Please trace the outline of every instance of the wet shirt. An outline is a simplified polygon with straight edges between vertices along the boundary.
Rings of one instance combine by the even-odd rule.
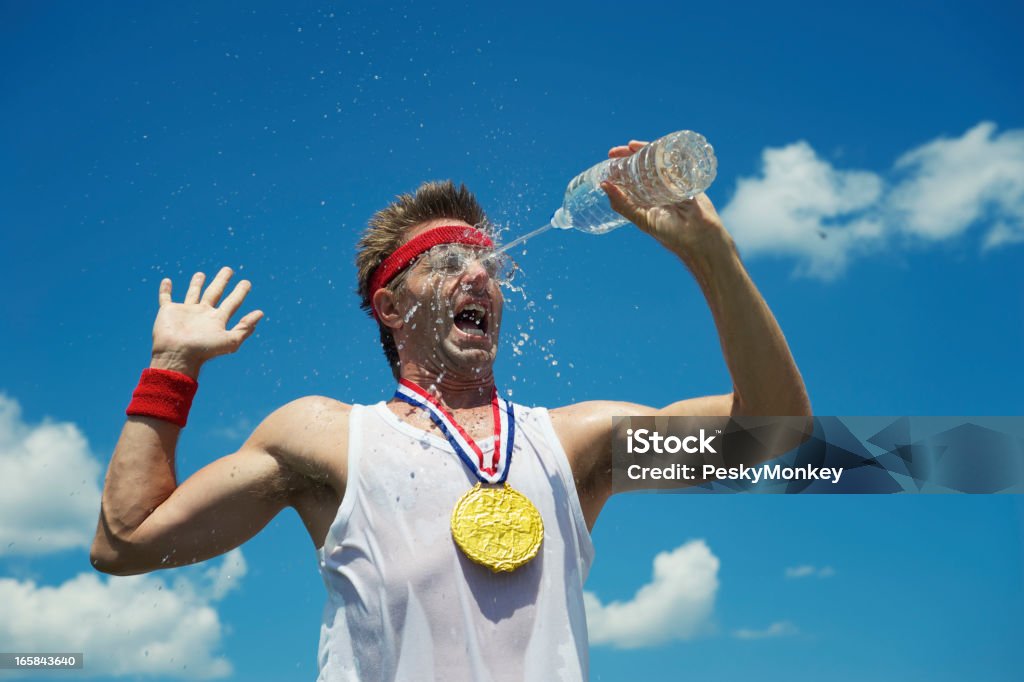
[[[467,559],[451,539],[450,520],[453,506],[477,481],[446,440],[404,423],[381,402],[373,406],[355,406],[351,412],[347,491],[317,558],[328,595],[320,635],[318,680],[325,682],[388,680],[426,682],[554,680],[587,680],[588,658],[583,585],[593,558],[593,546],[583,518],[570,467],[545,409],[515,406],[516,434],[508,483],[531,500],[544,520],[544,539],[536,558],[511,573],[496,573]],[[493,437],[479,442],[485,454],[493,452]]]

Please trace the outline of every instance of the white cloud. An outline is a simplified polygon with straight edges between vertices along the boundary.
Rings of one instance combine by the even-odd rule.
[[[763,150],[761,171],[758,177],[739,179],[734,197],[721,211],[723,220],[745,255],[780,255],[797,257],[799,273],[827,280],[840,275],[851,259],[905,242],[908,235],[924,243],[961,237],[974,223],[986,223],[986,233],[980,244],[983,250],[1024,242],[1024,130],[1008,130],[997,136],[995,123],[982,122],[958,138],[933,140],[898,157],[887,180],[880,174],[862,170],[841,170],[819,157],[808,143],[801,141],[782,147]]]
[[[797,635],[799,631],[795,625],[787,621],[778,621],[761,630],[749,629],[739,629],[733,632],[733,636],[740,639],[761,639]]]
[[[41,424],[31,425],[24,423],[18,401],[0,393],[0,555],[35,555],[72,548],[88,547],[94,534],[100,499],[100,463],[90,455],[87,440],[74,424],[44,420]]]
[[[988,232],[983,243],[983,250],[987,251],[1001,246],[1014,244],[1024,242],[1024,229],[1019,225],[1014,227],[1003,221],[998,221]]]
[[[53,587],[29,578],[0,577],[0,604],[4,605],[0,622],[0,642],[7,651],[83,652],[86,666],[78,675],[110,677],[129,675],[173,675],[178,678],[215,678],[231,675],[231,664],[218,654],[223,630],[215,604],[239,585],[248,570],[242,551],[236,548],[217,563],[140,576],[105,577],[89,571]],[[49,552],[90,546],[100,505],[100,463],[91,456],[86,438],[74,424],[46,420],[36,425],[25,424],[17,401],[0,393],[0,554],[36,556]]]
[[[254,422],[246,416],[238,416],[232,421],[224,421],[221,425],[211,429],[211,433],[216,436],[232,441],[242,442],[251,434],[254,429]]]
[[[1009,130],[995,137],[996,124],[983,121],[959,138],[939,138],[905,154],[897,160],[895,168],[908,176],[892,191],[891,202],[901,219],[898,226],[905,231],[928,239],[937,240],[958,236],[987,213],[1002,221],[1003,229],[1015,233],[1019,241],[1024,231],[1024,130]]]
[[[695,540],[669,552],[663,552],[654,557],[653,580],[639,589],[630,601],[602,604],[597,596],[589,592],[584,594],[591,645],[606,644],[622,648],[635,648],[658,645],[671,640],[689,639],[707,629],[718,587],[717,575],[719,562],[702,540]]]
[[[138,576],[105,578],[95,573],[83,573],[56,587],[4,578],[0,580],[0,604],[4,604],[4,618],[0,619],[0,640],[8,651],[44,651],[83,652],[86,667],[76,674],[88,676],[172,675],[178,678],[201,679],[224,677],[232,674],[231,662],[217,654],[224,631],[214,604],[238,584],[247,567],[240,549],[227,554],[218,566],[176,570],[173,582],[153,574]]]
[[[815,577],[824,578],[835,575],[835,570],[830,566],[826,566],[819,568],[812,565],[798,565],[800,566],[789,567],[785,569],[785,576],[788,578],[801,578],[815,576]]]
[[[206,570],[205,577],[209,585],[208,589],[211,600],[219,600],[232,591],[239,588],[241,579],[247,574],[247,564],[240,549],[236,549],[225,555],[223,561],[217,566],[210,567]]]
[[[880,238],[883,231],[879,216],[874,215],[884,188],[879,175],[865,171],[839,171],[818,156],[808,143],[802,141],[780,148],[763,150],[761,178],[740,178],[734,197],[722,211],[722,217],[729,231],[746,254],[793,254],[801,259],[808,274],[826,278],[844,269],[850,250],[864,248]]]
[[[797,578],[806,577],[814,574],[816,570],[814,566],[806,565],[800,565],[802,566],[791,567],[786,569],[785,572],[786,577],[791,578]]]

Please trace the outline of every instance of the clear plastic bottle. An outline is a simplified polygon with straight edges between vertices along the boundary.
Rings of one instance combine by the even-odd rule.
[[[639,204],[645,206],[658,206],[674,203],[694,197],[711,185],[716,176],[717,162],[713,149],[703,136],[692,131],[685,130],[666,135],[626,158],[609,159],[596,165],[574,178],[567,187],[562,206],[551,219],[551,226],[563,229],[573,228],[592,234],[602,234],[628,223],[626,219],[611,209],[606,194],[600,187],[601,182],[608,179],[618,185]]]

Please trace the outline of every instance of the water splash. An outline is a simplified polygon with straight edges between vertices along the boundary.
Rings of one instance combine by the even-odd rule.
[[[535,236],[545,232],[553,227],[553,226],[550,222],[541,227],[517,238],[501,246],[497,251],[499,253],[503,253]]]
[[[417,311],[422,304],[417,301],[407,312],[404,317],[404,322],[408,323],[412,317]]]

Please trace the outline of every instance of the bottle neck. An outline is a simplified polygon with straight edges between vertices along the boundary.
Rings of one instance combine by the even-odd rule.
[[[573,227],[571,220],[571,217],[567,212],[564,207],[559,207],[552,216],[549,222],[550,226],[560,229],[572,229]]]

